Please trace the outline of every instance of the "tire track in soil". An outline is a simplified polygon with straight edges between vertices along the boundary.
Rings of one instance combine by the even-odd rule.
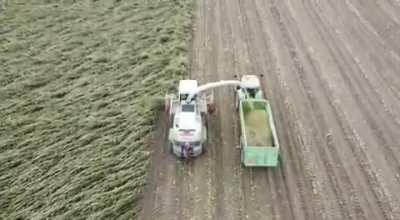
[[[400,57],[400,46],[397,39],[399,39],[400,35],[400,24],[393,20],[390,15],[389,15],[376,4],[376,0],[366,0],[360,1],[354,0],[352,2],[360,13],[361,16],[365,18],[365,19],[372,27],[379,36],[384,39],[385,43],[391,46],[392,50]]]
[[[270,5],[271,13],[276,20],[276,23],[280,24],[280,28],[291,56],[292,62],[296,70],[295,72],[298,74],[298,81],[302,88],[303,92],[308,100],[310,107],[313,111],[313,114],[311,114],[312,120],[315,127],[319,127],[318,131],[327,131],[325,120],[321,113],[321,109],[316,98],[312,94],[312,86],[307,82],[311,79],[305,76],[307,71],[299,61],[299,58],[297,54],[296,49],[288,31],[285,27],[284,21],[282,21],[281,16],[278,10],[276,5],[276,1],[273,1],[275,4]],[[320,155],[323,161],[325,169],[328,173],[335,174],[333,179],[331,175],[329,178],[335,193],[338,198],[337,200],[340,207],[341,211],[345,216],[342,216],[346,219],[350,217],[350,213],[344,208],[350,206],[347,204],[348,199],[343,198],[344,191],[351,192],[355,190],[350,189],[343,190],[343,184],[339,185],[336,179],[338,175],[335,171],[333,164],[340,164],[336,159],[336,162],[330,162],[335,160],[332,157],[337,159],[338,157],[336,152],[327,153],[327,151],[321,149],[334,149],[334,146],[329,146],[333,144],[329,142],[324,137],[321,132],[316,132],[317,136],[320,137],[317,141],[317,145],[326,147],[319,148]],[[348,176],[344,185],[350,186],[348,185],[350,182]],[[340,166],[340,168],[343,173],[344,169]]]
[[[287,219],[292,219],[294,215],[298,218],[310,219],[310,214],[307,213],[305,195],[303,190],[307,185],[305,178],[307,176],[305,172],[307,170],[300,160],[306,156],[296,150],[305,145],[304,142],[299,136],[289,135],[287,134],[297,134],[301,133],[292,106],[286,100],[285,96],[282,95],[282,91],[287,90],[287,82],[283,81],[280,68],[277,67],[276,60],[277,55],[272,53],[269,45],[273,45],[270,37],[267,32],[271,32],[272,30],[265,31],[263,28],[264,44],[266,51],[267,59],[264,60],[266,68],[267,79],[274,79],[269,81],[274,81],[278,82],[282,85],[277,88],[276,84],[272,83],[267,84],[265,80],[262,82],[272,103],[279,111],[274,111],[278,131],[279,131],[281,146],[285,146],[282,150],[282,158],[283,163],[281,163],[282,168],[280,174],[282,177],[288,197],[289,208],[291,209],[291,213]],[[259,9],[263,21],[274,20],[271,18],[266,16],[265,11],[269,12],[268,9],[263,9],[261,5],[266,2],[262,1],[257,4],[256,8]],[[291,117],[281,115],[281,112],[287,112]],[[284,100],[284,105],[274,100]],[[281,207],[282,212],[286,214],[285,207]],[[301,193],[300,198],[298,198],[298,193]],[[292,122],[286,119],[292,118]],[[296,180],[290,180],[294,178]],[[271,68],[271,63],[273,63]]]
[[[276,196],[274,190],[268,180],[269,173],[265,169],[251,168],[247,169],[243,171],[243,176],[245,183],[248,178],[248,189],[244,188],[244,190],[248,191],[249,189],[250,193],[249,197],[252,198],[248,200],[247,210],[254,216],[247,214],[249,219],[259,219],[263,218],[273,219],[277,218],[279,213],[276,212],[275,204],[279,203],[275,200]],[[250,24],[247,13],[246,1],[241,1],[239,0],[237,5],[239,12],[244,24],[243,28],[244,38],[245,43],[248,54],[248,60],[253,62],[256,61],[254,58],[253,48],[252,47],[253,37],[250,32]],[[239,77],[244,74],[257,74],[257,65],[252,65],[248,72],[242,73],[238,73]],[[264,188],[265,193],[257,193],[263,191]],[[267,206],[263,206],[264,203]]]
[[[384,114],[375,114],[381,110],[375,107],[381,103],[373,103],[371,97],[378,97],[379,100],[379,95],[372,87],[371,83],[367,81],[363,71],[357,62],[354,62],[353,65],[347,62],[341,57],[346,57],[346,52],[342,52],[339,50],[335,51],[339,54],[338,56],[334,55],[335,53],[332,48],[329,48],[331,53],[334,57],[334,58],[340,69],[340,74],[345,80],[346,85],[354,90],[348,90],[353,92],[352,95],[358,106],[361,107],[360,110],[364,116],[365,115],[370,126],[374,131],[375,138],[380,142],[380,146],[385,146],[384,150],[390,151],[385,153],[386,157],[391,158],[391,162],[396,162],[390,166],[398,172],[398,160],[394,151],[390,147],[390,145],[394,145],[395,141],[391,131],[394,131],[394,128],[387,125],[388,119],[379,116]],[[326,40],[323,34],[329,33],[331,31],[329,29],[319,30],[316,28],[319,32],[321,36],[325,39],[325,42],[335,42],[335,39]],[[387,137],[382,130],[388,131],[390,140],[386,140]],[[347,71],[351,70],[351,74],[347,74],[343,67],[348,67]],[[332,32],[330,35],[325,35],[329,38],[335,35]],[[327,27],[330,25],[321,25],[317,27]],[[385,128],[379,128],[379,125],[383,125]],[[355,70],[351,69],[351,65],[352,66],[355,66]],[[369,103],[363,103],[362,100],[365,100]],[[357,77],[360,75],[356,73],[360,73],[361,77]],[[352,60],[350,56],[348,60]],[[368,93],[368,88],[370,92],[371,94]],[[372,110],[368,111],[370,107]],[[366,88],[362,87],[366,85]],[[341,44],[345,44],[344,42]]]
[[[385,63],[384,66],[389,65],[391,69],[381,67],[376,70],[387,70],[386,76],[382,73],[379,72],[375,73],[385,84],[380,84],[380,87],[388,86],[392,94],[397,100],[397,102],[392,102],[393,105],[397,105],[397,109],[399,109],[398,101],[400,100],[400,93],[399,95],[400,87],[400,83],[397,72],[398,71],[394,71],[399,68],[399,64],[393,61],[393,55],[397,57],[399,56],[387,51],[391,49],[378,34],[378,39],[374,37],[376,32],[373,28],[371,31],[371,25],[365,19],[357,9],[357,8],[348,1],[335,4],[329,1],[328,2],[331,11],[339,14],[344,11],[348,11],[351,16],[347,16],[347,18],[351,17],[352,19],[346,21],[346,26],[350,26],[354,31],[353,32],[358,35],[357,37],[358,41],[352,41],[353,46],[359,45],[361,41],[364,45],[365,49],[369,49],[371,55],[375,58],[370,60],[373,62],[377,62],[374,60],[381,60],[381,62]],[[358,20],[358,22],[353,25],[350,25],[353,23],[352,20]],[[370,48],[375,44],[379,44],[379,47]],[[384,95],[381,95],[380,99],[383,100]],[[368,36],[373,35],[372,38]],[[378,67],[380,65],[374,64]],[[373,82],[375,80],[369,80]],[[353,38],[348,38],[351,40]]]
[[[370,122],[370,126],[375,130],[376,135],[379,139],[382,146],[385,146],[384,151],[385,157],[389,159],[387,161],[390,165],[390,167],[393,167],[398,174],[400,172],[399,167],[400,169],[399,163],[398,154],[396,154],[395,148],[389,146],[395,146],[395,143],[399,143],[399,138],[398,134],[397,136],[392,132],[386,132],[389,131],[394,131],[397,129],[393,127],[399,124],[398,120],[393,113],[393,112],[387,109],[386,104],[388,104],[383,101],[382,97],[388,98],[388,96],[380,95],[377,90],[373,87],[370,79],[366,76],[362,70],[364,81],[365,79],[366,83],[372,91],[375,96],[379,97],[384,108],[383,108],[386,113],[386,116],[390,116],[392,118],[387,118],[385,119],[382,117],[379,118]],[[381,112],[379,115],[375,116],[376,119],[379,116],[384,116],[384,113],[381,108],[375,108],[365,114],[369,115],[376,115],[377,112]],[[374,106],[371,102],[366,106]],[[386,84],[382,84],[379,86],[384,87]],[[398,182],[399,180],[399,176],[396,176]],[[351,76],[355,74],[349,74]],[[352,53],[351,49],[349,52]],[[374,104],[378,107],[379,105]],[[379,125],[379,129],[377,128]]]
[[[312,20],[314,21],[320,21],[320,19],[316,18],[314,19]],[[376,196],[378,203],[379,205],[380,203],[378,202],[380,202]],[[323,27],[323,25],[322,25],[318,27]],[[337,112],[336,115],[338,115]],[[331,52],[332,54],[332,49]],[[338,118],[337,116],[336,118]],[[310,9],[310,11],[311,11],[311,10]],[[326,84],[326,83],[325,82],[325,84]],[[326,88],[326,87],[325,86],[325,88]],[[331,102],[331,101],[330,100],[330,102]],[[360,166],[361,166],[361,165],[360,164]],[[375,193],[375,195],[376,195],[376,194]]]
[[[340,41],[345,45],[348,52],[353,57],[348,60],[352,60],[356,65],[356,72],[360,72],[362,77],[357,82],[358,84],[363,85],[365,84],[368,85],[366,91],[370,91],[375,94],[372,95],[379,99],[369,99],[370,104],[367,106],[388,106],[388,102],[385,102],[385,98],[389,99],[390,105],[398,110],[400,110],[399,96],[398,91],[394,91],[392,87],[396,88],[396,83],[392,83],[381,74],[377,73],[376,74],[379,80],[375,80],[374,76],[368,73],[367,68],[363,67],[363,66],[354,50],[350,49],[350,48],[343,39],[339,37]],[[392,110],[388,110],[385,108],[376,108],[373,110],[379,113],[381,117],[386,117],[385,123],[390,122],[394,123],[389,126],[395,126],[400,129],[397,117]],[[355,36],[357,33],[358,42],[362,42],[368,49],[368,44],[372,44],[374,39],[368,40],[370,39],[365,40],[360,37],[363,36],[368,36],[368,32],[362,30],[361,27],[357,26],[358,31],[363,33],[354,32]],[[377,88],[381,88],[390,84],[389,89],[392,93],[385,94],[381,94],[374,84],[377,81],[383,81],[384,84],[380,83]],[[386,126],[385,130],[393,130],[394,128],[386,127],[389,125],[384,125]],[[371,103],[375,100],[380,103]],[[360,17],[356,16],[357,19],[361,19]],[[397,120],[389,120],[387,119],[397,119]],[[392,140],[394,137],[392,134],[391,136]],[[381,54],[385,54],[383,50]],[[395,78],[390,79],[395,81]],[[388,60],[388,57],[385,59]],[[398,100],[394,100],[394,98]],[[382,113],[382,111],[386,111]]]
[[[378,97],[374,99],[368,98],[367,102],[369,102],[367,106],[371,106],[372,111],[370,112],[379,113],[379,117],[378,121],[382,121],[384,128],[379,129],[381,130],[379,136],[383,136],[392,140],[392,142],[399,142],[400,140],[398,135],[395,135],[390,132],[387,134],[385,134],[384,130],[388,131],[392,131],[399,128],[400,124],[393,111],[386,109],[389,104],[385,102],[385,98],[392,102],[389,103],[398,110],[400,110],[400,103],[398,98],[400,94],[394,95],[394,94],[399,93],[392,90],[393,95],[389,94],[380,94],[373,84],[376,80],[367,74],[366,68],[362,66],[362,64],[354,58],[348,58],[356,64],[356,72],[360,72],[362,77],[356,80],[357,86],[361,87],[361,85],[369,85],[363,91],[364,96],[368,92],[373,93],[367,97]],[[380,89],[381,88],[391,84],[388,80],[384,78],[380,74],[377,74],[385,84],[379,84]],[[346,45],[346,48],[349,54],[355,53]],[[370,44],[371,40],[367,42],[364,42],[365,40],[360,39],[365,45]],[[363,32],[365,33],[360,33],[359,37],[367,35],[367,33]],[[385,108],[378,108],[375,106],[381,106],[381,104]],[[392,97],[398,99],[398,100],[388,99]],[[339,39],[345,44],[346,44],[343,39]],[[353,57],[357,57],[357,54],[354,54]],[[358,77],[357,73],[353,78]],[[394,87],[397,84],[392,83]],[[386,136],[389,135],[389,137]]]
[[[300,140],[298,144],[282,145],[284,146],[288,146],[289,149],[292,145],[295,146],[304,146],[304,143],[301,141]],[[292,109],[293,109],[289,104],[287,108],[288,110],[286,111],[293,112],[293,110],[289,110]],[[282,85],[282,79],[278,76],[276,80],[275,81],[281,82]],[[278,100],[282,99],[279,96],[281,95],[279,94],[275,94],[271,97],[275,97],[278,96],[280,98]],[[286,149],[284,148],[283,150],[285,154],[286,155],[290,153],[291,152],[285,152]],[[308,174],[308,178],[313,179],[313,176],[309,175]],[[269,18],[264,18],[264,20],[272,20]],[[289,161],[284,159],[284,163],[286,163]],[[296,132],[296,130],[292,131],[295,133],[299,133],[301,132]],[[296,157],[301,158],[300,155],[296,155]],[[278,112],[278,116],[279,116],[279,112],[284,112],[281,110],[279,111]],[[279,68],[278,70],[277,68],[276,72],[279,73]],[[284,138],[283,139],[283,140],[288,139],[288,137]],[[312,179],[310,183],[314,184]],[[295,130],[297,126],[298,128],[298,125],[295,125]],[[279,24],[281,22],[274,22]],[[273,76],[276,74],[269,74]],[[293,168],[296,169],[297,165]],[[275,103],[273,106],[277,106]],[[303,168],[300,168],[300,170],[303,170]],[[285,85],[286,83],[284,82],[283,84]],[[266,39],[265,42],[268,42]],[[282,118],[283,117],[278,117],[278,118]],[[268,34],[264,34],[264,36],[266,35]],[[265,88],[269,88],[268,86]],[[300,187],[298,188],[302,188],[304,187]],[[295,215],[293,216],[297,216],[299,215]],[[268,48],[268,46],[265,47]],[[271,87],[273,85],[272,83]],[[271,99],[272,101],[274,100],[272,99]],[[288,175],[289,177],[291,176],[289,175]],[[256,7],[259,8],[261,7]],[[266,11],[268,10],[263,10]],[[292,120],[295,121],[297,120]],[[279,127],[279,122],[278,125]],[[286,126],[289,127],[291,126]],[[305,176],[304,173],[303,175]],[[279,75],[281,74],[277,74]],[[285,87],[284,85],[283,87]],[[281,90],[283,90],[282,88]],[[285,133],[287,133],[286,131]],[[298,173],[297,171],[296,173]]]
[[[391,210],[392,205],[388,202],[393,199],[388,199],[389,195],[388,195],[383,191],[376,191],[375,188],[380,189],[385,189],[380,184],[380,183],[377,179],[377,174],[369,168],[365,173],[366,178],[369,183],[371,189],[377,201],[378,206],[384,211],[382,217],[386,219],[390,219],[387,213],[393,213],[393,210]],[[348,75],[357,76],[357,73],[353,72],[352,74],[346,75],[344,69],[341,69],[340,73],[341,73],[342,77],[346,79],[346,82],[353,82],[351,81],[359,82],[356,80],[349,80]],[[367,161],[367,157],[363,151],[363,159],[361,159],[366,167],[371,167],[371,165],[365,165],[365,161]],[[375,106],[373,105],[363,105],[358,102],[359,106],[363,106],[360,110],[366,110],[365,106]],[[329,31],[325,29],[325,30],[319,32],[322,37],[324,33],[329,33]],[[361,97],[358,96],[353,98],[357,101],[363,100]],[[327,25],[317,25],[317,31],[319,27],[325,28]],[[355,89],[354,85],[348,84],[348,88]],[[362,162],[360,162],[360,170],[364,171]],[[348,124],[346,127],[342,126],[345,130],[350,130]],[[368,114],[364,112],[362,113],[367,114],[367,118],[372,118],[371,114]],[[325,42],[334,42],[334,40],[329,40],[329,41],[325,39]],[[338,67],[347,66],[342,64],[338,64]],[[320,21],[322,20],[317,18],[312,21]],[[348,66],[347,70],[351,69],[351,65],[346,65]],[[332,48],[329,48],[331,53],[334,54]],[[340,108],[332,106],[336,110],[340,109]],[[342,54],[338,57],[343,57],[346,55]],[[368,85],[368,82],[361,85]],[[362,98],[368,97],[370,96],[366,95]],[[335,57],[334,57],[335,60],[340,59]],[[339,113],[335,112],[336,115],[339,115]],[[311,12],[314,10],[309,10],[307,11]],[[380,138],[379,134],[376,138]],[[358,154],[353,154],[357,157]],[[332,34],[326,36],[333,36]],[[342,117],[335,117],[339,119]],[[359,143],[352,143],[353,145]],[[372,187],[377,185],[378,187]],[[384,202],[384,205],[380,204]],[[327,43],[328,47],[330,45]],[[358,84],[360,87],[362,86]],[[379,198],[382,197],[384,198]]]
[[[195,160],[196,168],[199,172],[194,175],[198,176],[194,179],[194,183],[198,189],[195,193],[197,197],[194,204],[191,208],[193,211],[190,217],[194,219],[214,219],[215,211],[217,190],[215,186],[218,182],[217,176],[219,172],[218,172],[216,163],[219,159],[220,155],[215,151],[216,145],[218,147],[220,138],[218,133],[208,131],[209,142],[207,148],[207,152],[203,155]],[[192,53],[197,55],[202,58],[199,62],[197,66],[192,66],[192,75],[196,75],[196,79],[198,79],[200,83],[206,82],[211,70],[210,66],[205,64],[213,61],[214,57],[206,56],[207,52],[215,48],[209,38],[209,33],[213,33],[212,24],[206,19],[200,19],[213,16],[210,10],[213,8],[209,1],[197,1],[197,8],[199,12],[195,18],[198,22],[195,23],[196,30],[201,29],[204,34],[194,35],[194,39],[199,39],[192,44],[198,46],[197,50],[205,52],[201,53],[195,52],[195,47],[192,48]],[[216,128],[217,131],[220,130],[219,125],[215,123],[215,116],[211,116],[208,121],[208,126]],[[206,161],[207,166],[204,165],[201,161]],[[206,174],[202,175],[200,174],[204,171]],[[204,189],[203,185],[208,186]],[[204,184],[197,184],[199,183],[206,183]],[[195,38],[200,35],[201,37]]]
[[[276,172],[268,170],[265,177],[266,179],[267,186],[270,190],[272,195],[271,200],[271,206],[272,212],[274,217],[285,216],[284,219],[292,219],[293,217],[292,209],[290,208],[291,204],[289,198],[289,196],[286,192],[288,191],[283,176],[283,169],[280,169],[280,172]],[[254,15],[253,19],[255,19],[257,24],[261,27],[261,17],[259,16],[256,3],[248,5],[247,7],[242,6],[242,14],[245,20],[249,25],[244,28],[247,38],[247,42],[246,42],[249,47],[249,52],[251,59],[255,63],[253,71],[251,74],[255,74],[266,73],[270,67],[264,68],[262,62],[258,58],[264,54],[268,58],[265,60],[271,60],[268,55],[271,53],[268,49],[266,52],[267,53],[259,52],[257,48],[263,48],[261,47],[250,48],[251,43],[255,43],[260,46],[265,46],[265,43],[261,43],[255,39],[257,35],[258,36],[268,35],[265,33],[256,33],[257,29],[253,27],[249,21],[248,17],[252,13],[248,13],[249,9]],[[286,190],[281,190],[279,186],[284,186]],[[284,204],[284,201],[287,201],[288,206]],[[288,207],[291,211],[286,213]],[[269,87],[264,85],[264,90]],[[275,178],[271,175],[273,175],[280,178]],[[249,3],[245,1],[241,4]],[[255,54],[256,49],[259,54]],[[283,191],[284,196],[281,196],[282,191]],[[265,29],[260,28],[262,32]],[[279,194],[275,193],[276,190]],[[279,196],[279,199],[275,198]],[[248,11],[245,13],[243,11],[244,11]],[[277,186],[276,188],[273,186]],[[264,82],[261,83],[265,84]]]

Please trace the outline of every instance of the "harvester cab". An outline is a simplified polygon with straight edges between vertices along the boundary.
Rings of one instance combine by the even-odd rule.
[[[196,90],[197,92],[198,82],[195,80],[181,80],[179,84],[179,101],[181,102],[190,103],[194,102],[197,97]],[[189,101],[188,99],[190,95],[190,94],[194,94]]]
[[[206,145],[205,147],[207,136],[206,117],[207,107],[205,97],[197,95],[198,83],[196,80],[180,80],[177,95],[167,95],[166,104],[166,112],[168,113],[169,131],[169,150],[179,157],[184,158],[196,157],[205,151]]]

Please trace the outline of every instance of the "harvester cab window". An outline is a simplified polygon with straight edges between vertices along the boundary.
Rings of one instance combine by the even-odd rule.
[[[186,101],[191,102],[197,99],[197,95],[196,94],[192,95],[191,100],[187,100],[189,96],[189,94],[180,94],[180,100],[181,102],[184,101],[182,102]]]
[[[186,105],[182,105],[182,112],[194,112],[195,111],[194,106],[195,105],[189,104],[184,104]]]
[[[188,94],[180,94],[180,101],[186,101],[186,100],[188,96]]]

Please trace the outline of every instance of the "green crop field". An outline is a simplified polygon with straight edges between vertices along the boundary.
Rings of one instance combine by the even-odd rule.
[[[188,69],[188,53],[191,30],[192,0],[80,0],[50,0],[14,1],[0,1],[0,219],[45,219],[53,218],[78,219],[89,218],[94,219],[135,218],[139,211],[137,205],[145,184],[149,152],[150,136],[155,123],[161,97],[174,86],[178,79],[186,76]]]

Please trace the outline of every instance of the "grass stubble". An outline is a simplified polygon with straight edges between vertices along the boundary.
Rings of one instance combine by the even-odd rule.
[[[137,205],[145,184],[149,155],[150,136],[155,124],[161,97],[175,86],[178,80],[187,76],[192,9],[192,0],[152,0],[116,1],[102,0],[62,1],[36,0],[32,1],[6,1],[0,9],[0,219],[37,219],[54,218],[77,219],[112,219],[116,218],[129,219],[135,218],[140,210]]]

